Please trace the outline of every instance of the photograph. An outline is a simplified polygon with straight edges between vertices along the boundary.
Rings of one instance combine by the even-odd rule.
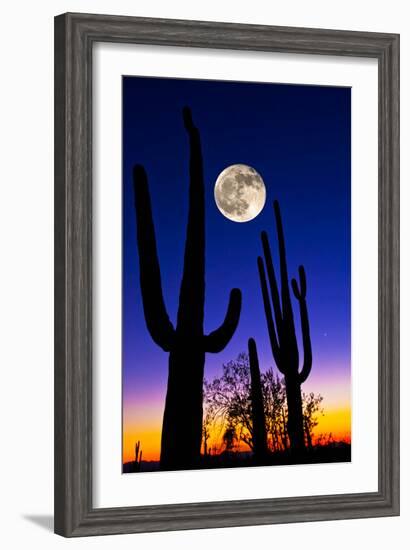
[[[153,77],[122,76],[122,473],[222,468],[328,463],[351,461],[351,87]]]
[[[400,33],[380,19],[376,31],[365,17],[359,30],[355,10],[350,25],[293,25],[291,11],[285,27],[275,13],[258,23],[199,18],[87,13],[64,12],[54,18],[54,484],[54,532],[66,538],[110,535],[277,525],[318,522],[399,516],[400,504]],[[282,525],[274,535],[288,545],[288,528]],[[323,536],[324,522],[317,536],[299,540],[340,540]]]

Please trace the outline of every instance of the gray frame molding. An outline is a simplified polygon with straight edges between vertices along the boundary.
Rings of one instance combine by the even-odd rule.
[[[189,21],[80,14],[64,14],[55,18],[55,532],[64,536],[78,536],[325,520],[399,515],[399,35],[388,34]],[[95,509],[92,504],[92,383],[92,137],[91,128],[92,46],[97,41],[167,45],[377,58],[379,74],[379,449],[379,488],[377,492],[367,493],[150,506]]]

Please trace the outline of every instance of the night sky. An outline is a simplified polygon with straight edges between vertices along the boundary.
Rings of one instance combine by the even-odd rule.
[[[242,290],[243,302],[240,322],[234,337],[222,353],[206,355],[205,378],[221,374],[221,365],[247,349],[249,336],[256,338],[262,371],[275,366],[270,349],[256,264],[257,256],[261,254],[260,231],[268,230],[273,256],[277,266],[277,243],[272,204],[274,199],[279,200],[286,239],[289,276],[296,277],[298,264],[305,265],[313,354],[312,373],[302,389],[323,394],[325,411],[350,410],[350,158],[351,88],[136,77],[123,77],[123,386],[124,460],[130,458],[135,440],[140,438],[146,457],[156,458],[159,452],[161,424],[167,377],[168,357],[152,340],[146,329],[140,291],[132,174],[133,164],[143,164],[148,175],[165,302],[171,321],[175,323],[183,264],[188,198],[188,140],[182,119],[182,106],[189,106],[201,136],[206,190],[206,274],[205,333],[219,327],[225,315],[230,289],[236,286]],[[261,174],[267,189],[266,205],[259,216],[247,223],[235,223],[225,218],[216,207],[213,192],[216,179],[223,168],[236,163],[249,164]],[[349,432],[350,416],[344,423],[338,420],[332,431]],[[294,300],[295,323],[299,333],[298,303]]]

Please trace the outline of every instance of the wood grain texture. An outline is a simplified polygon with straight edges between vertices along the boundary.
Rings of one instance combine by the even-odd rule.
[[[296,28],[80,14],[65,14],[55,18],[55,532],[66,537],[124,533],[372,517],[399,514],[399,35],[390,34]],[[379,490],[369,493],[133,507],[94,509],[92,502],[92,168],[92,122],[91,118],[92,48],[95,41],[166,45],[377,58],[379,74]]]

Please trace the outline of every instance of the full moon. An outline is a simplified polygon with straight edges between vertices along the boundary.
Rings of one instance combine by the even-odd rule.
[[[230,220],[236,222],[247,222],[253,219],[260,214],[265,204],[266,198],[266,189],[262,178],[258,172],[253,168],[247,165],[241,164],[236,164],[227,167],[220,173],[216,181],[214,191],[215,201],[218,208],[223,215]]]

